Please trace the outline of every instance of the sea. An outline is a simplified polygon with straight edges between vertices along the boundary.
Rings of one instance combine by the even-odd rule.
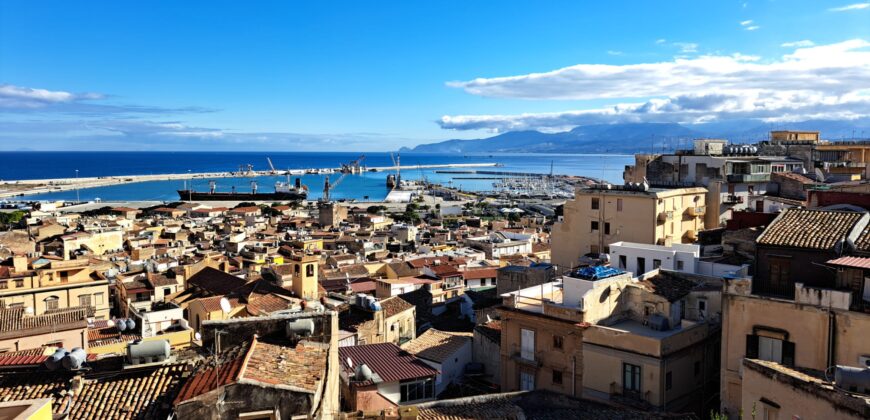
[[[269,158],[277,170],[317,168],[336,168],[360,157],[361,153],[347,152],[103,152],[78,151],[74,152],[0,152],[0,180],[64,178],[85,177],[237,171],[240,166],[252,165],[254,170],[269,170]],[[466,179],[486,175],[442,173],[448,171],[494,170],[498,171],[588,176],[621,184],[624,167],[634,161],[631,155],[547,154],[498,153],[490,154],[416,154],[401,154],[401,166],[444,164],[499,163],[499,168],[406,169],[402,171],[402,178],[408,180],[425,180],[470,191],[487,191],[493,189],[493,179]],[[208,179],[143,182],[15,197],[14,200],[75,200],[92,201],[178,201],[177,190],[191,187],[195,190],[208,191]],[[365,172],[357,175],[348,175],[331,192],[332,199],[382,200],[387,196],[386,172]],[[238,191],[250,191],[251,180],[257,180],[259,192],[272,192],[277,181],[286,182],[286,176],[261,176],[250,178],[215,178],[218,191],[230,191],[234,185]],[[321,197],[325,175],[299,175],[309,188],[309,200]],[[364,153],[363,165],[370,167],[393,166],[390,152]],[[328,176],[334,183],[341,175],[336,173]]]

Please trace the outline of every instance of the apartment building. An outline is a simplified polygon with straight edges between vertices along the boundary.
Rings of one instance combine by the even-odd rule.
[[[756,269],[754,277],[727,280],[723,295],[723,323],[721,380],[722,412],[735,419],[742,413],[753,412],[764,418],[867,418],[870,412],[865,398],[836,390],[839,385],[831,383],[831,374],[835,366],[867,368],[870,346],[865,333],[870,330],[870,286],[870,259],[860,256],[870,254],[870,232],[867,213],[790,209],[779,215],[759,237],[756,253]]]
[[[109,281],[93,269],[88,260],[71,260],[67,261],[39,259],[28,264],[27,259],[19,256],[13,258],[12,268],[0,271],[0,301],[7,307],[17,307],[32,308],[35,314],[39,315],[50,311],[73,307],[84,307],[91,308],[90,314],[96,319],[108,319],[110,307],[109,290]]]
[[[551,236],[552,262],[564,271],[578,266],[580,257],[586,254],[609,253],[609,244],[621,241],[651,244],[669,245],[673,243],[693,243],[697,238],[697,233],[705,228],[706,197],[707,189],[699,187],[677,188],[673,189],[651,188],[641,184],[618,186],[605,184],[576,190],[575,198],[565,203],[563,220],[553,226]]]

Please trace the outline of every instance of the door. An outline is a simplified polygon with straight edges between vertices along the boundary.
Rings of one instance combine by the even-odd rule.
[[[534,376],[531,372],[520,371],[520,391],[530,391],[534,390]]]
[[[528,360],[535,360],[535,347],[534,342],[535,338],[535,334],[533,330],[521,329],[521,358]]]

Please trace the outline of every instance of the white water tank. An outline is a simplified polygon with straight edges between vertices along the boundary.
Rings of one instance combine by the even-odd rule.
[[[865,394],[870,394],[870,368],[863,368],[837,365],[835,369],[835,383],[837,387],[847,391]]]
[[[170,345],[168,340],[156,340],[152,341],[137,342],[129,344],[127,348],[127,355],[130,363],[135,364],[150,363],[164,361],[170,356]]]

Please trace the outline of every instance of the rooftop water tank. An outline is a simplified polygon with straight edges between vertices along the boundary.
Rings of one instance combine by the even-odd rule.
[[[136,322],[132,319],[127,319],[126,322],[126,329],[131,331],[135,329],[136,327]]]
[[[286,329],[288,336],[303,337],[307,337],[313,335],[315,327],[313,319],[307,318],[299,319],[291,321],[286,324]]]
[[[170,345],[168,340],[156,340],[152,341],[142,341],[129,344],[127,348],[127,353],[130,363],[135,364],[150,363],[164,361],[170,356]]]
[[[127,328],[126,323],[124,319],[116,319],[114,322],[116,329],[120,332],[124,332]]]
[[[86,352],[81,348],[76,347],[72,349],[72,351],[65,355],[62,360],[62,364],[64,368],[71,370],[76,370],[81,368],[87,357]]]
[[[62,366],[62,360],[68,352],[63,348],[58,348],[52,355],[48,357],[44,363],[46,367],[50,370],[55,370]]]
[[[866,394],[870,393],[870,368],[863,368],[837,365],[835,369],[835,383],[838,387],[847,391]]]

